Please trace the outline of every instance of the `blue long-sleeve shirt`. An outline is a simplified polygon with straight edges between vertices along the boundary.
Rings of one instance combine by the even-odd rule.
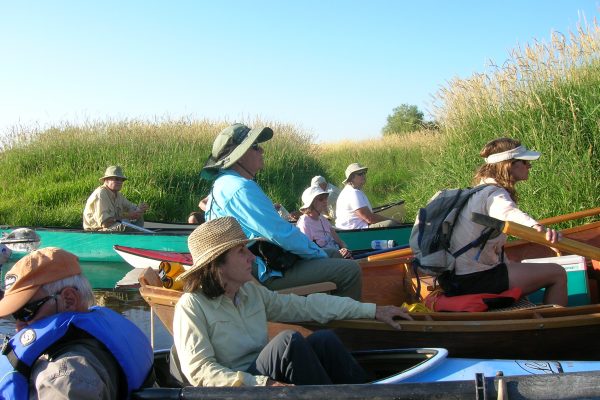
[[[208,199],[205,216],[208,221],[219,217],[232,216],[239,222],[244,232],[249,239],[263,237],[272,242],[304,259],[323,258],[327,257],[326,253],[314,243],[309,240],[298,228],[281,218],[274,208],[273,203],[255,181],[245,178],[233,170],[223,170],[216,179]],[[259,277],[262,277],[259,269]]]

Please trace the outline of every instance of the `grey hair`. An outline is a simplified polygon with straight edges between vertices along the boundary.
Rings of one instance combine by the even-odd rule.
[[[80,295],[83,304],[88,308],[96,304],[95,298],[93,294],[92,288],[87,278],[80,274],[79,274],[45,284],[41,288],[45,290],[50,295],[60,292],[63,288],[70,287],[76,288]]]

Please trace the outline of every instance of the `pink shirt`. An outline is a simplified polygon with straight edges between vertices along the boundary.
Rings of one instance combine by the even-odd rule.
[[[331,232],[332,227],[329,221],[321,215],[316,220],[307,215],[303,214],[297,221],[296,226],[312,241],[322,248],[332,248],[339,249],[339,247],[333,238]]]

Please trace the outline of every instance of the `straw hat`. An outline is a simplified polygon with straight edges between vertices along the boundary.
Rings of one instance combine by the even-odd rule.
[[[222,217],[206,222],[195,229],[188,238],[188,245],[193,261],[192,267],[180,275],[176,279],[181,280],[208,264],[227,251],[237,246],[246,244],[251,241],[260,240],[264,240],[263,238],[247,239],[240,225],[234,217]]]
[[[347,183],[350,176],[354,173],[361,171],[367,171],[368,169],[369,168],[365,167],[358,163],[352,163],[346,168],[345,173],[345,175],[346,179],[341,183],[345,184]]]
[[[0,318],[9,315],[17,311],[30,301],[32,297],[36,294],[40,287],[48,283],[57,281],[75,275],[81,274],[81,270],[79,264],[77,256],[64,250],[54,247],[48,247],[33,252],[25,256],[15,263],[13,267],[6,273],[5,280],[6,291],[3,298],[0,302]]]
[[[101,182],[105,179],[111,177],[115,177],[120,178],[127,181],[127,177],[124,176],[121,166],[109,166],[105,171],[103,176],[99,179]]]
[[[254,143],[262,143],[271,139],[273,135],[272,129],[268,127],[259,127],[252,129],[245,125],[237,123],[226,128],[219,133],[213,144],[212,151],[201,172],[201,176],[206,179],[213,179],[219,170],[228,168],[234,165],[246,152]]]
[[[304,190],[301,197],[303,204],[300,208],[300,212],[310,208],[310,207],[315,197],[321,194],[327,194],[329,193],[318,186],[312,186]]]

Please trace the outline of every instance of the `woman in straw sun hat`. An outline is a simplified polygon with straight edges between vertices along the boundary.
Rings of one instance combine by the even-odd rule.
[[[267,321],[291,322],[313,320],[323,323],[334,319],[353,318],[375,318],[399,329],[401,324],[394,317],[410,319],[404,308],[363,303],[347,298],[322,294],[314,294],[304,297],[293,295],[279,294],[253,282],[252,267],[255,257],[246,247],[249,242],[237,221],[232,216],[210,220],[194,230],[187,241],[193,260],[193,266],[179,277],[183,282],[185,292],[176,305],[173,324],[174,340],[173,357],[175,370],[180,372],[186,383],[196,386],[255,386],[301,384],[357,383],[365,380],[364,372],[344,348],[335,335],[328,331],[321,331],[306,338],[294,331],[284,331],[268,342]]]
[[[479,154],[486,161],[477,171],[473,181],[474,185],[489,185],[471,196],[457,219],[450,242],[450,251],[455,252],[476,239],[484,228],[472,221],[471,216],[473,212],[491,216],[497,219],[514,222],[546,232],[546,238],[551,242],[558,241],[558,233],[552,229],[547,229],[517,207],[516,182],[528,180],[532,160],[537,160],[540,156],[539,152],[529,150],[517,140],[509,138],[498,138],[487,143]],[[504,259],[503,247],[507,239],[505,233],[487,241],[482,248],[478,246],[457,257],[455,271],[440,276],[439,281],[447,295],[455,295],[485,293],[499,293],[517,287],[526,295],[536,291],[541,288],[545,288],[544,303],[558,304],[565,306],[567,302],[566,274],[564,268],[557,264],[549,263],[514,263]]]
[[[396,226],[400,224],[398,221],[386,218],[373,212],[371,204],[362,189],[366,182],[368,168],[358,163],[352,163],[346,168],[345,173],[346,178],[343,182],[345,185],[337,199],[335,224],[337,228],[345,230]]]
[[[312,186],[304,190],[301,198],[303,203],[299,210],[303,213],[297,221],[296,225],[308,238],[326,251],[332,257],[352,258],[352,254],[346,247],[346,245],[332,227],[331,224],[323,215],[327,210],[327,206],[329,194],[327,191],[318,186]]]
[[[362,291],[360,268],[356,261],[342,258],[330,258],[325,251],[309,239],[294,225],[282,219],[273,207],[273,203],[255,180],[256,175],[263,169],[265,149],[262,144],[272,138],[273,132],[269,127],[256,127],[252,129],[242,124],[233,124],[220,132],[214,141],[212,151],[200,174],[204,179],[214,180],[207,203],[205,216],[207,221],[221,217],[230,216],[236,218],[248,239],[263,237],[278,247],[287,259],[293,259],[293,265],[282,272],[269,267],[272,261],[257,257],[253,271],[254,276],[265,286],[272,290],[276,290],[328,281],[335,283],[337,288],[332,294],[359,299]]]

